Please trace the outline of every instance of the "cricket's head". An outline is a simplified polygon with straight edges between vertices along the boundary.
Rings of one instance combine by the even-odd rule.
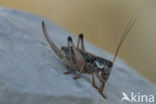
[[[100,57],[96,57],[94,61],[96,66],[96,69],[101,73],[101,77],[104,79],[108,78],[112,68],[113,64],[111,61],[105,59]]]

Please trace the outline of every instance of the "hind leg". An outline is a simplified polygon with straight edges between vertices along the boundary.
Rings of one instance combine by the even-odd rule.
[[[77,76],[73,77],[73,79],[76,79],[80,78],[81,75],[84,69],[85,64],[81,66],[80,71]]]
[[[75,58],[77,67],[78,70],[77,70],[79,73],[79,75],[74,77],[74,79],[75,79],[79,78],[82,73],[84,72],[85,65],[85,61],[79,50],[76,48],[73,42],[71,37],[68,37],[69,41],[71,42],[74,53]]]
[[[86,51],[84,45],[84,41],[83,34],[79,34],[78,38],[77,47],[78,50],[79,46],[81,40],[81,49],[82,51]]]
[[[73,62],[72,58],[71,45],[69,38],[67,38],[68,48],[68,49],[70,56],[70,67],[69,71],[63,73],[66,74],[70,74],[73,70]]]

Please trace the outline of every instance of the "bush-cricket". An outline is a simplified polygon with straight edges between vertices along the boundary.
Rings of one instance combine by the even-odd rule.
[[[136,20],[136,18],[132,19],[130,19],[127,26],[124,31],[120,41],[117,48],[114,56],[113,61],[97,56],[91,53],[87,52],[84,46],[84,41],[83,34],[78,35],[78,39],[77,46],[75,46],[73,41],[71,37],[69,36],[67,39],[68,46],[62,46],[61,49],[58,48],[50,38],[46,29],[44,22],[42,20],[42,28],[46,39],[50,45],[52,49],[55,53],[63,62],[63,63],[69,67],[69,70],[63,74],[68,74],[75,71],[78,72],[78,75],[72,78],[76,79],[79,78],[80,78],[81,74],[84,73],[91,74],[92,76],[92,83],[93,87],[97,89],[100,94],[105,98],[107,98],[103,92],[104,86],[105,88],[105,83],[108,79],[113,66],[118,53],[120,48],[128,33],[134,24]],[[101,84],[100,83],[100,87],[97,87],[95,84],[94,74],[98,78]],[[80,44],[81,42],[81,48],[79,48]]]

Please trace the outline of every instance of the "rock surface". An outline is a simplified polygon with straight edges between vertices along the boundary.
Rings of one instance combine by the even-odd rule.
[[[46,19],[23,11],[13,10],[12,9],[0,8],[0,104],[122,104],[121,100],[123,96],[122,93],[123,92],[130,96],[131,92],[143,94],[156,96],[156,85],[151,83],[139,74],[133,69],[124,63],[122,60],[118,59],[116,61],[109,79],[104,90],[105,95],[109,98],[107,100],[103,99],[96,89],[93,88],[91,84],[91,77],[88,75],[83,75],[79,80],[73,80],[72,78],[75,74],[65,75],[63,74],[67,69],[56,56],[51,49],[44,36],[41,29],[41,21],[44,20],[46,24],[49,33],[53,41],[60,47],[63,45],[67,44],[66,39],[68,35],[72,36],[75,43],[77,37],[68,32],[56,25],[50,22]],[[114,56],[104,51],[85,41],[86,50],[106,58],[112,60]],[[129,102],[125,101],[124,104],[129,104]],[[97,84],[99,84],[97,78],[96,80]]]

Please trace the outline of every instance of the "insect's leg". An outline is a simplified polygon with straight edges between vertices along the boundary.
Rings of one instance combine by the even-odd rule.
[[[94,73],[92,73],[92,84],[94,88],[98,89],[98,88],[95,84]]]
[[[103,94],[103,88],[104,90],[106,80],[105,80],[100,76],[98,72],[95,73],[95,74],[100,81],[101,83],[100,87],[98,89],[99,93],[106,99],[108,98]]]
[[[95,72],[96,77],[101,81],[99,82],[104,82],[104,78],[103,80],[102,78],[99,74],[98,72]]]
[[[105,83],[101,83],[100,88],[98,90],[101,95],[106,99],[108,98],[106,97],[104,93],[103,95],[103,90],[105,86]]]
[[[79,34],[77,45],[77,50],[79,48],[80,40],[81,42],[81,49],[84,51],[86,51],[84,45],[84,41],[83,34]]]
[[[69,41],[71,42],[74,53],[76,62],[78,68],[78,72],[80,72],[78,76],[74,77],[74,79],[75,79],[79,78],[84,69],[85,65],[85,61],[83,57],[79,51],[75,46],[73,42],[71,37],[68,37]]]
[[[81,75],[84,69],[85,65],[85,64],[81,66],[80,71],[77,76],[73,77],[73,79],[77,79],[80,78]]]
[[[70,67],[69,71],[63,73],[66,74],[70,74],[71,73],[73,69],[72,70],[73,66],[73,62],[72,64],[73,60],[72,62],[72,54],[71,47],[70,43],[71,45],[69,38],[67,38],[68,48],[69,53],[70,57]]]
[[[78,37],[77,46],[77,50],[79,48],[80,40],[80,34]]]
[[[80,73],[80,70],[85,63],[85,61],[83,57],[79,51],[75,46],[73,42],[71,37],[68,37],[69,41],[71,42],[74,53],[75,58],[77,66],[79,70],[78,70]]]
[[[86,51],[84,44],[84,41],[83,34],[80,34],[79,36],[81,40],[81,49],[84,51]]]

